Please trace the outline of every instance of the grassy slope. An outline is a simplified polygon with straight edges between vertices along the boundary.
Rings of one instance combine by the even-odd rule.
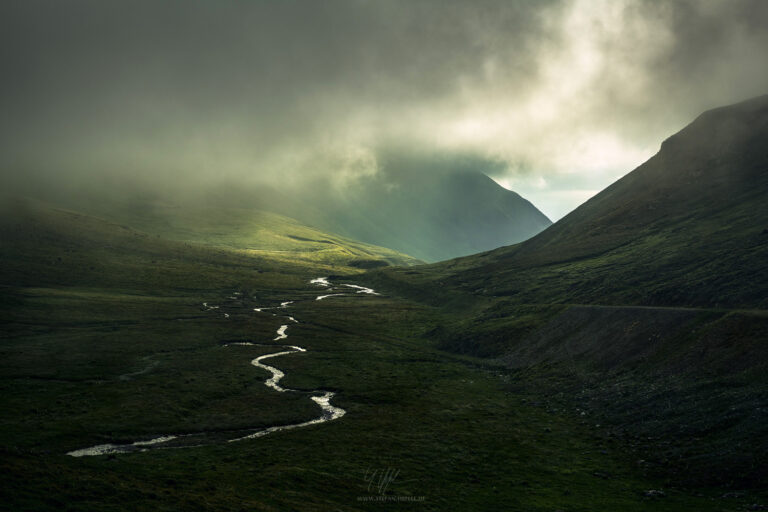
[[[343,265],[351,264],[359,268],[370,268],[387,264],[405,266],[422,263],[416,259],[388,248],[367,244],[310,227],[291,218],[241,205],[222,205],[223,199],[210,204],[185,202],[173,203],[156,200],[123,200],[105,202],[89,201],[88,211],[94,215],[158,236],[164,239],[198,243],[208,246],[242,250],[257,256],[266,256],[274,260],[298,260],[315,263]]]
[[[542,406],[525,394],[507,371],[481,361],[442,352],[420,335],[443,320],[439,310],[392,297],[356,297],[316,302],[306,279],[334,270],[337,274],[356,275],[356,268],[270,259],[247,252],[162,239],[74,213],[36,210],[2,217],[2,337],[0,449],[4,476],[0,509],[19,510],[368,510],[382,504],[357,502],[357,496],[377,495],[364,479],[367,470],[391,468],[401,471],[387,495],[426,497],[419,509],[530,510],[740,510],[746,501],[716,499],[722,492],[707,489],[701,497],[645,474],[621,449],[621,444],[602,437],[579,413]],[[263,373],[247,364],[263,347],[219,347],[225,339],[270,340],[281,319],[253,313],[253,307],[297,298],[293,313],[303,322],[290,328],[291,341],[310,349],[304,354],[282,358],[277,365],[286,372],[285,385],[301,389],[320,387],[339,391],[336,402],[349,412],[341,421],[236,444],[82,459],[63,456],[64,451],[96,443],[162,434],[291,422],[312,417],[318,412],[303,400],[271,392],[262,385]],[[664,487],[668,497],[656,500],[642,497],[643,490]],[[203,311],[203,300],[223,305],[221,311]],[[243,299],[226,300],[235,289]]]
[[[768,486],[768,432],[763,428],[768,392],[765,352],[768,299],[768,118],[768,96],[708,112],[664,143],[658,155],[528,242],[469,257],[417,268],[382,270],[368,277],[381,288],[452,310],[452,319],[430,333],[444,349],[484,356],[499,356],[515,367],[532,392],[546,392],[595,415],[637,445],[642,458],[655,461],[654,467],[679,480],[759,487]],[[647,307],[601,309],[594,305]],[[667,308],[695,308],[694,312],[671,311]]]
[[[746,103],[707,112],[663,144],[659,153],[548,229],[524,243],[488,252],[415,269],[398,269],[385,274],[394,287],[413,288],[413,294],[429,299],[430,284],[440,283],[458,292],[489,297],[502,296],[518,303],[582,303],[639,305],[768,308],[768,269],[763,263],[768,260],[768,135],[768,95]]]

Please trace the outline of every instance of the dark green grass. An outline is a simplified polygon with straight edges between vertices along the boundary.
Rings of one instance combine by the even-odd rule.
[[[365,510],[397,505],[427,510],[742,510],[752,494],[742,500],[721,500],[722,489],[684,489],[679,483],[645,472],[625,443],[606,440],[601,430],[567,408],[545,408],[536,404],[549,392],[538,376],[514,386],[521,377],[476,358],[444,352],[427,334],[450,318],[446,311],[399,298],[357,295],[314,301],[320,290],[308,284],[308,279],[334,272],[370,285],[354,268],[269,260],[229,250],[165,241],[66,213],[54,222],[36,221],[28,231],[6,220],[3,245],[2,334],[0,451],[3,476],[0,507],[10,510],[308,510]],[[302,323],[290,326],[288,342],[308,348],[306,353],[288,355],[270,362],[286,372],[285,387],[337,391],[334,403],[348,412],[338,421],[237,443],[77,459],[66,456],[66,451],[107,442],[131,441],[160,435],[245,428],[305,421],[320,411],[305,395],[277,394],[262,385],[267,373],[248,364],[252,358],[272,350],[264,347],[221,347],[223,341],[244,340],[269,343],[283,319],[252,310],[287,300],[297,300],[289,311]],[[366,472],[391,468],[400,472],[385,495],[424,497],[423,502],[396,505],[358,502],[358,496],[378,496],[365,479]],[[642,492],[663,487],[665,498],[645,498]],[[204,311],[201,302],[221,305],[220,310]],[[237,289],[244,299],[226,299]]]
[[[16,297],[22,304],[5,334],[0,367],[4,408],[3,433],[15,441],[10,447],[34,451],[62,451],[99,443],[103,440],[124,441],[167,433],[189,433],[203,430],[249,428],[302,421],[317,416],[316,406],[301,395],[278,395],[261,384],[267,373],[248,364],[254,356],[278,350],[265,347],[250,347],[246,353],[239,347],[221,347],[222,340],[271,340],[281,320],[270,315],[246,315],[243,307],[232,306],[205,312],[199,302],[207,297],[147,297],[37,289],[21,293]],[[230,319],[223,318],[222,310],[231,311]]]
[[[768,291],[768,152],[768,104],[765,97],[707,113],[664,143],[658,154],[540,234],[520,244],[427,266],[374,270],[367,277],[382,290],[442,309],[448,320],[427,334],[443,348],[458,353],[495,357],[520,371],[521,388],[534,395],[562,393],[562,405],[572,411],[592,403],[591,412],[623,437],[626,446],[672,482],[757,489],[768,488],[768,463],[763,411],[768,409],[766,358]]]
[[[359,503],[358,496],[378,495],[365,481],[366,470],[394,468],[400,472],[385,493],[390,496],[424,496],[424,501],[408,505],[422,510],[557,510],[739,510],[734,506],[667,486],[662,481],[642,475],[623,452],[572,416],[533,405],[510,390],[509,375],[479,361],[446,354],[414,335],[439,319],[434,311],[398,299],[360,296],[313,301],[314,294],[286,290],[286,299],[301,299],[291,311],[303,322],[289,328],[289,341],[307,347],[308,353],[286,356],[273,362],[287,373],[284,385],[301,389],[318,387],[339,392],[334,402],[349,412],[339,421],[234,444],[77,459],[62,455],[66,449],[139,435],[184,432],[191,427],[212,428],[259,422],[280,422],[309,411],[298,401],[270,391],[259,384],[264,375],[247,363],[263,347],[218,347],[221,339],[273,337],[274,317],[256,314],[238,323],[215,319],[183,322],[156,313],[139,335],[129,325],[117,327],[110,342],[97,349],[85,327],[81,337],[50,342],[70,349],[66,362],[40,365],[42,375],[95,364],[87,378],[105,382],[70,381],[20,390],[29,380],[4,368],[5,382],[17,385],[12,394],[3,392],[3,410],[14,407],[2,435],[6,505],[17,510],[325,510],[362,510],[381,507],[382,503]],[[156,369],[124,382],[118,377],[141,366],[148,349],[162,361]],[[643,491],[663,486],[667,496],[656,501],[642,497]],[[112,355],[120,339],[145,340],[122,349],[118,363]],[[198,312],[193,304],[178,304],[178,313]],[[148,311],[134,305],[138,318]]]

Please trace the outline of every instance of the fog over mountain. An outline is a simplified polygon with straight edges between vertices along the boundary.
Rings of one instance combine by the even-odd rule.
[[[655,152],[661,140],[702,110],[768,91],[768,4],[760,0],[671,2],[615,0],[443,2],[439,1],[131,2],[127,1],[5,1],[0,8],[0,59],[2,63],[0,145],[3,186],[27,189],[44,184],[56,187],[139,182],[167,192],[266,182],[285,190],[297,185],[344,195],[359,180],[381,171],[383,153],[395,148],[445,155],[462,154],[486,163],[494,179],[530,200],[554,221]],[[442,172],[427,166],[417,172]]]
[[[255,510],[317,512],[377,509],[384,502],[433,511],[657,511],[738,512],[768,509],[768,10],[768,0],[1,0],[0,5],[0,406],[0,509],[18,511]]]

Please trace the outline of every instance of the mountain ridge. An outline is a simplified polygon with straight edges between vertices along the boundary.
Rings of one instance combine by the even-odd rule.
[[[379,290],[402,294],[445,311],[445,320],[426,334],[443,350],[488,358],[512,371],[515,392],[536,397],[552,409],[569,409],[590,420],[606,441],[620,443],[642,460],[647,472],[663,476],[670,485],[723,485],[739,489],[764,489],[768,478],[768,437],[763,416],[768,388],[765,342],[768,337],[768,133],[768,95],[707,112],[664,142],[657,154],[543,232],[523,243],[431,265],[371,272],[370,279]]]
[[[505,296],[517,302],[608,303],[641,305],[767,307],[768,274],[762,263],[768,255],[768,207],[768,139],[768,95],[732,106],[709,111],[666,141],[657,154],[547,229],[523,243],[417,269],[420,278],[427,282],[438,280],[459,292],[485,296]],[[389,275],[408,284],[400,271],[392,271]]]
[[[318,208],[307,215],[284,207],[282,211],[305,222],[366,242],[387,247],[409,254],[426,261],[437,261],[473,253],[524,240],[534,235],[551,224],[550,220],[529,201],[513,191],[507,190],[478,170],[461,168],[430,172],[424,176],[420,175],[421,163],[405,160],[396,170],[386,167],[371,177],[362,178],[347,189],[342,197],[329,196],[317,199]]]

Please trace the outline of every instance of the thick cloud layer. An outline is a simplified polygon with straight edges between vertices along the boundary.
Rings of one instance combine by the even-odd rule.
[[[214,186],[218,182],[270,182],[287,186],[318,181],[341,193],[358,177],[376,173],[383,155],[392,151],[472,155],[495,179],[526,196],[555,219],[650,156],[664,139],[705,109],[768,92],[768,3],[762,0],[707,1],[603,0],[543,1],[266,1],[22,1],[0,5],[0,56],[2,60],[0,150],[4,183],[79,183],[108,177],[135,178],[168,190]]]

